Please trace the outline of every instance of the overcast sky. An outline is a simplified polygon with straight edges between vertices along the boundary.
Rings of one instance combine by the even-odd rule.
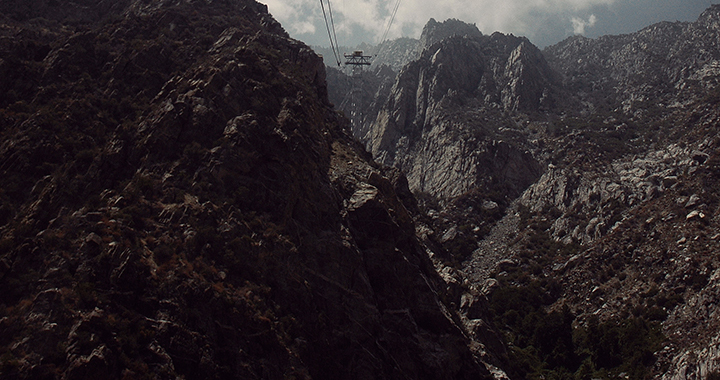
[[[527,37],[541,48],[556,43],[573,34],[582,34],[589,37],[596,37],[601,35],[629,33],[660,21],[693,21],[708,7],[720,0],[400,0],[398,11],[387,38],[405,37],[419,38],[423,26],[431,17],[440,22],[452,17],[475,25],[485,34],[499,31]],[[330,0],[334,18],[337,38],[341,46],[354,46],[362,42],[377,44],[385,30],[391,9],[395,6],[397,0]],[[329,46],[329,41],[319,0],[258,0],[267,4],[271,13],[293,37],[312,45]]]

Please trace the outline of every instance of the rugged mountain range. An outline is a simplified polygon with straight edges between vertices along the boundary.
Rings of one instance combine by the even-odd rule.
[[[2,2],[0,30],[0,307],[0,377],[4,379],[174,378],[485,379],[509,366],[504,344],[494,331],[482,298],[458,313],[463,284],[447,283],[436,271],[427,253],[438,249],[416,236],[413,219],[420,213],[402,172],[378,165],[351,136],[348,122],[328,103],[324,62],[305,45],[290,38],[263,5],[250,0],[179,1],[140,0],[120,2],[92,1]],[[462,320],[473,319],[474,329],[466,330]]]
[[[360,106],[364,122],[353,124],[353,131],[378,161],[406,172],[410,189],[417,194],[422,211],[417,228],[447,251],[449,256],[433,256],[437,267],[480,290],[489,300],[497,326],[505,332],[516,377],[613,377],[685,379],[715,378],[720,367],[717,303],[719,297],[718,226],[718,134],[720,90],[720,6],[712,6],[694,22],[659,23],[632,34],[591,39],[576,36],[541,51],[525,39],[498,33],[488,36],[453,19],[441,24],[432,20],[424,30],[419,56],[398,71],[393,84],[365,90],[376,97]]]
[[[589,39],[574,37],[541,51],[524,38],[500,34],[484,35],[474,26],[455,20],[428,23],[420,39],[385,42],[386,62],[354,78],[324,67],[322,59],[300,42],[292,40],[262,5],[251,0],[173,1],[169,0],[75,1],[0,2],[0,319],[0,377],[9,379],[162,378],[356,378],[360,379],[603,378],[717,379],[720,368],[720,258],[720,142],[717,131],[720,120],[720,5],[709,8],[695,23],[661,23],[632,34]],[[345,85],[355,89],[349,102]]]

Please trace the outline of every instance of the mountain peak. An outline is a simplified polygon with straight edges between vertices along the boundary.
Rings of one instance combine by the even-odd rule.
[[[459,20],[451,18],[441,23],[436,21],[434,18],[431,18],[423,29],[420,40],[420,44],[421,50],[431,46],[435,43],[453,36],[457,36],[480,37],[482,34],[475,24],[469,24]]]
[[[698,18],[697,23],[705,26],[710,29],[720,29],[720,4],[714,4],[707,8]]]

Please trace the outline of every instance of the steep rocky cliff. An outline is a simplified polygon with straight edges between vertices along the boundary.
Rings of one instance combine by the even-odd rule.
[[[0,377],[33,379],[142,378],[243,378],[472,379],[488,377],[507,362],[481,301],[461,316],[449,305],[460,304],[460,286],[438,276],[426,253],[432,248],[416,237],[412,216],[417,207],[402,173],[376,165],[350,135],[348,121],[333,111],[328,100],[322,60],[304,45],[290,38],[259,3],[249,0],[177,1],[3,3],[4,20],[0,28],[0,134],[0,364]],[[470,316],[477,327],[466,332],[459,323]]]
[[[397,76],[392,87],[381,86],[374,101],[365,110],[365,122],[353,124],[353,132],[368,148],[379,162],[399,168],[406,173],[411,190],[420,195],[424,208],[438,211],[430,223],[431,229],[454,255],[461,257],[471,253],[462,245],[467,241],[481,238],[504,213],[506,207],[542,174],[541,156],[532,153],[540,148],[525,126],[532,118],[539,117],[554,107],[562,92],[559,75],[550,69],[540,51],[525,39],[496,33],[490,36],[482,35],[475,26],[451,20],[443,23],[431,21],[425,29],[421,40],[432,45],[425,46],[419,58],[405,66]]]
[[[602,235],[614,225],[607,220],[616,219],[624,209],[662,195],[664,191],[677,184],[677,178],[705,160],[707,154],[712,152],[713,118],[718,91],[720,48],[718,44],[717,16],[720,8],[715,6],[708,9],[694,23],[660,23],[629,35],[600,37],[596,40],[574,37],[549,48],[544,52],[549,62],[563,74],[564,85],[576,95],[583,106],[578,118],[565,118],[554,130],[561,137],[551,144],[558,148],[552,163],[563,163],[560,168],[553,166],[533,188],[523,196],[523,203],[537,211],[552,206],[565,214],[554,223],[553,234],[558,239],[588,242]],[[589,228],[582,224],[589,221],[573,215],[591,215],[595,220]],[[568,217],[576,222],[568,222]]]
[[[476,37],[482,37],[482,34],[479,30],[476,25],[472,24],[472,25],[456,19],[449,19],[442,22],[437,22],[435,19],[431,18],[424,27],[419,40],[419,50],[422,51],[441,41],[454,36],[471,38]]]
[[[353,120],[353,134],[358,135],[366,134],[386,100],[398,73],[406,64],[418,58],[419,54],[420,41],[412,38],[400,38],[395,40],[388,40],[375,46],[364,43],[352,49],[344,48],[340,50],[345,52],[362,51],[369,57],[372,63],[372,67],[354,67],[343,62],[338,67],[332,52],[329,48],[314,47],[315,51],[322,55],[327,66],[328,95],[335,108]]]
[[[602,109],[606,107],[621,107],[624,113],[647,119],[655,117],[660,113],[684,107],[703,98],[707,93],[718,85],[720,46],[716,37],[719,29],[718,6],[707,9],[695,22],[666,22],[653,25],[632,34],[617,36],[607,36],[592,40],[578,35],[546,49],[545,53],[551,63],[565,74],[566,85],[572,89],[594,109]]]
[[[466,274],[483,282],[492,268],[491,279],[500,285],[489,296],[499,301],[515,290],[521,294],[539,285],[548,297],[546,318],[556,313],[570,316],[577,325],[564,367],[587,372],[679,379],[703,379],[718,374],[717,315],[705,311],[717,298],[716,278],[718,269],[714,243],[720,230],[717,221],[715,158],[719,148],[717,138],[718,71],[714,70],[719,55],[717,21],[720,9],[714,5],[694,23],[660,23],[629,35],[602,37],[596,40],[574,37],[544,51],[549,63],[563,76],[563,86],[580,107],[543,122],[530,122],[527,127],[538,131],[548,169],[519,199],[517,205],[490,236],[497,244],[481,243],[466,267]],[[603,342],[598,346],[589,345],[583,336]],[[507,317],[513,309],[493,306]],[[501,234],[513,234],[513,239],[497,239]],[[491,258],[507,260],[499,264],[487,262]],[[598,353],[582,357],[582,351]],[[528,364],[526,372],[538,371]],[[499,317],[513,327],[512,321]]]
[[[406,66],[398,76],[385,104],[367,134],[360,137],[380,162],[400,168],[407,173],[411,188],[415,191],[426,192],[445,199],[458,196],[475,188],[485,188],[484,182],[495,176],[494,180],[518,195],[540,172],[529,153],[525,138],[518,133],[511,118],[503,118],[504,113],[518,111],[539,112],[553,101],[555,87],[554,76],[545,63],[540,52],[526,40],[497,33],[491,36],[467,37],[453,36],[424,50],[420,58]]]
[[[496,322],[505,332],[513,363],[511,376],[558,378],[574,373],[577,378],[635,378],[698,379],[713,378],[720,372],[716,313],[718,264],[715,252],[720,233],[717,204],[718,106],[720,98],[720,35],[720,6],[711,6],[695,22],[655,24],[633,34],[595,38],[573,37],[541,52],[523,38],[494,34],[437,32],[445,23],[429,22],[439,38],[425,37],[420,57],[403,68],[390,91],[375,100],[382,104],[373,123],[353,126],[353,131],[380,162],[403,170],[426,215],[415,219],[424,237],[447,251],[432,257],[440,271],[469,284],[470,290],[487,297]]]

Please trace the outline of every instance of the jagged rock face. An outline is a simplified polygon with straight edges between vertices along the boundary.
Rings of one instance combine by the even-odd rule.
[[[701,379],[720,370],[720,363],[717,348],[719,323],[714,307],[720,298],[720,266],[716,253],[720,236],[718,192],[718,145],[716,140],[705,146],[712,154],[701,156],[696,154],[697,160],[667,182],[668,187],[660,194],[624,211],[623,217],[614,226],[610,234],[589,246],[587,250],[560,263],[554,268],[556,276],[565,282],[565,298],[557,302],[575,307],[582,320],[594,315],[604,319],[623,318],[631,311],[635,315],[647,314],[651,320],[661,322],[666,339],[657,354],[657,362],[654,366],[656,378],[669,379]]]
[[[694,22],[659,23],[632,34],[616,36],[605,36],[594,40],[579,36],[570,38],[544,51],[548,61],[565,75],[566,85],[595,107],[601,109],[620,107],[625,113],[644,112],[643,117],[650,118],[659,112],[654,107],[666,110],[684,106],[703,97],[707,92],[717,88],[720,74],[720,52],[718,22],[720,7],[716,5],[709,8]]]
[[[715,254],[719,237],[717,193],[718,116],[717,73],[714,69],[718,51],[717,21],[720,9],[713,5],[694,23],[661,23],[629,35],[601,37],[595,40],[575,37],[547,49],[548,61],[562,73],[567,87],[583,104],[580,128],[566,127],[562,133],[543,137],[546,149],[553,149],[547,171],[520,197],[520,204],[526,206],[536,224],[530,223],[510,232],[519,236],[515,242],[507,242],[505,253],[512,258],[510,266],[531,266],[538,263],[526,257],[545,250],[529,237],[533,228],[548,242],[564,243],[548,255],[558,255],[548,264],[544,264],[542,277],[563,281],[563,294],[550,308],[571,307],[580,326],[597,317],[604,321],[642,318],[661,327],[664,337],[648,367],[655,379],[702,379],[718,372],[718,317],[710,311],[718,298],[718,262]],[[603,134],[616,140],[610,146]],[[625,146],[618,155],[615,144]],[[560,125],[573,123],[565,119]]]
[[[353,120],[353,134],[358,135],[365,135],[388,96],[398,72],[408,63],[418,58],[419,54],[419,40],[410,38],[401,38],[394,40],[388,40],[376,46],[362,44],[351,51],[360,50],[371,56],[372,65],[368,67],[353,68],[348,65],[337,67],[330,49],[314,48],[323,55],[328,71],[327,81],[330,101],[334,104],[337,109]]]
[[[548,290],[549,304],[542,306],[559,313],[566,305],[577,326],[584,326],[594,317],[620,325],[629,317],[662,327],[662,346],[641,366],[658,379],[698,379],[718,372],[717,337],[718,317],[711,311],[718,298],[718,263],[715,253],[720,235],[717,204],[718,100],[718,24],[720,7],[714,5],[693,23],[659,23],[632,34],[591,39],[573,37],[540,53],[524,40],[501,35],[465,37],[456,35],[424,46],[421,56],[403,68],[372,125],[354,126],[354,132],[380,161],[405,170],[412,191],[429,193],[450,202],[434,205],[422,227],[427,236],[447,248],[460,241],[462,250],[475,252],[471,258],[458,264],[457,279],[479,281],[472,285],[488,294],[523,284],[559,281],[563,286]],[[506,205],[509,212],[480,243],[470,231],[481,230],[470,215],[479,209],[504,214]],[[505,204],[492,197],[492,192],[504,194]],[[493,263],[478,263],[488,256]]]
[[[400,378],[471,379],[489,375],[480,359],[499,364],[478,340],[471,342],[460,329],[458,315],[443,303],[456,301],[430,263],[412,224],[413,199],[401,174],[378,167],[349,135],[347,121],[335,114],[327,99],[323,62],[308,47],[290,39],[262,5],[250,0],[181,2],[137,1],[111,15],[107,21],[92,21],[78,27],[60,22],[39,27],[16,20],[2,26],[2,84],[7,90],[0,99],[1,141],[0,230],[0,369],[5,378],[352,378],[367,379]],[[75,8],[56,3],[70,15]]]
[[[497,33],[491,36],[474,37],[451,37],[423,51],[421,58],[405,67],[398,76],[385,104],[368,132],[360,137],[380,162],[398,167],[407,173],[411,189],[447,199],[464,193],[474,188],[483,188],[483,182],[494,181],[516,193],[530,184],[539,174],[538,165],[528,151],[523,138],[513,131],[501,132],[498,120],[503,112],[525,111],[534,112],[551,105],[554,88],[554,76],[545,63],[540,52],[526,40]]]
[[[554,238],[568,244],[575,242],[587,244],[605,235],[618,225],[622,213],[629,208],[659,196],[677,184],[679,176],[694,172],[706,154],[688,147],[682,148],[676,145],[672,145],[660,151],[651,151],[641,156],[626,157],[607,163],[595,163],[601,167],[571,167],[557,168],[553,165],[534,183],[522,194],[521,203],[526,206],[534,213],[546,213],[550,210],[555,210],[561,214],[553,220],[549,231]],[[708,150],[708,146],[704,144],[703,149]]]
[[[424,50],[430,47],[434,44],[450,37],[455,36],[474,38],[483,36],[482,34],[477,28],[475,24],[468,24],[456,19],[449,19],[439,23],[434,19],[432,17],[424,27],[419,41],[420,51]]]
[[[374,52],[373,65],[378,66],[386,65],[397,73],[408,63],[418,58],[420,54],[422,46],[419,40],[411,38],[404,37],[393,40],[384,41],[375,48],[368,51]]]
[[[338,110],[354,121],[353,134],[365,134],[383,103],[378,99],[386,99],[394,82],[396,74],[389,66],[381,65],[373,65],[372,67],[350,75],[338,69],[327,67],[328,97]]]
[[[712,123],[697,121],[714,111],[707,105],[716,102],[719,72],[715,69],[719,56],[717,23],[720,7],[714,6],[704,12],[695,23],[660,23],[628,35],[603,37],[593,40],[582,37],[573,37],[545,50],[548,61],[564,75],[565,85],[582,100],[587,115],[605,115],[603,131],[614,125],[616,131],[628,130],[628,125],[611,115],[628,114],[636,135],[656,135],[652,144],[643,137],[639,143],[631,143],[635,148],[632,155],[590,159],[582,153],[568,156],[579,158],[567,167],[549,170],[522,198],[522,202],[536,212],[555,208],[565,215],[555,220],[551,232],[556,239],[588,243],[610,231],[621,213],[641,202],[656,198],[677,182],[677,178],[700,162],[692,157],[708,154],[710,134],[701,133],[696,141],[686,139],[684,135],[692,130],[689,126],[700,129]],[[588,146],[571,137],[562,136],[563,145]],[[681,140],[689,143],[681,149],[675,144]]]

